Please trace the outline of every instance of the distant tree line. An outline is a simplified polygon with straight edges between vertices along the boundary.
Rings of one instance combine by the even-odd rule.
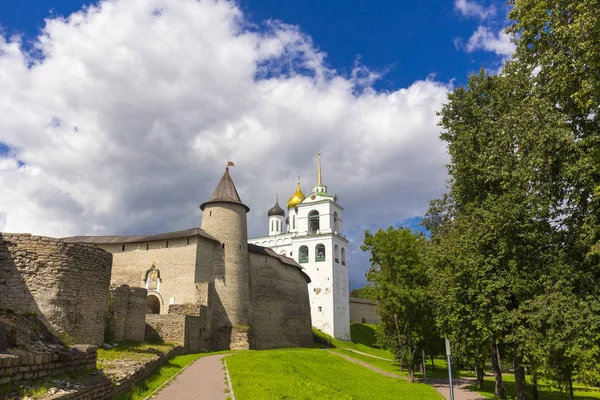
[[[506,399],[501,371],[503,364],[514,371],[518,400],[528,399],[526,370],[531,376],[533,398],[537,398],[537,379],[547,378],[573,398],[573,381],[596,385],[600,382],[600,22],[599,0],[510,0],[509,32],[515,34],[516,52],[495,75],[483,70],[469,77],[467,86],[455,88],[440,112],[441,139],[446,142],[450,156],[448,192],[441,198],[431,201],[424,223],[431,237],[402,228],[366,232],[362,249],[371,251],[371,269],[366,273],[381,315],[380,340],[407,366],[411,380],[422,348],[431,354],[439,350],[441,336],[450,337],[456,358],[478,370],[478,384],[483,385],[483,366],[490,361],[495,377],[495,396]]]

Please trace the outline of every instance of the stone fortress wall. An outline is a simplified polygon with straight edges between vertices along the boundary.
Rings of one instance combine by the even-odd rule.
[[[0,233],[0,309],[12,310],[18,313],[36,313],[48,327],[72,344],[102,344],[104,336],[106,305],[108,301],[112,262],[112,255],[105,250],[48,237],[19,234]]]
[[[376,308],[377,303],[369,300],[351,297],[349,298],[350,316],[350,321],[353,322],[360,323],[377,324],[381,321],[377,313]]]
[[[146,275],[154,263],[161,274],[158,288],[150,294],[157,297],[160,303],[160,313],[166,315],[169,303],[186,304],[202,303],[196,286],[196,282],[210,282],[210,276],[206,277],[198,276],[196,265],[199,247],[204,255],[200,262],[206,263],[213,259],[212,254],[215,248],[221,249],[219,243],[200,236],[190,236],[160,240],[154,240],[130,243],[89,243],[104,249],[113,254],[113,271],[110,284],[115,285],[125,284],[131,287],[146,287]]]
[[[145,323],[147,296],[147,292],[146,288],[132,287],[125,285],[110,288],[110,301],[108,311],[110,314],[109,319],[113,325],[110,328],[113,336],[112,340],[118,342],[125,341],[135,341],[139,342],[144,340],[145,330]]]
[[[278,258],[271,256],[272,250],[249,244],[250,248],[249,258],[250,264],[250,291],[251,309],[250,320],[251,324],[250,339],[250,349],[265,349],[287,347],[311,346],[313,340],[312,336],[309,295],[307,282],[308,278],[290,258],[288,263],[283,255]]]

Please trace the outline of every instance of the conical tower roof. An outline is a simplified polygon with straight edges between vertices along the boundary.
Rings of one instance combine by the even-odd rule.
[[[231,176],[229,172],[229,168],[226,168],[226,170],[215,190],[210,199],[200,205],[200,209],[204,212],[205,205],[213,203],[230,203],[237,204],[241,205],[246,208],[246,212],[250,211],[249,207],[242,203],[236,188],[232,180]]]

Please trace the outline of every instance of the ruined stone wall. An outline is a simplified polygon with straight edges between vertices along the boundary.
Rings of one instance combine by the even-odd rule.
[[[0,354],[0,386],[17,385],[30,383],[36,380],[44,379],[68,373],[94,370],[96,367],[96,347],[83,345],[77,346],[70,347],[52,352],[38,353],[27,353],[23,351],[18,354]]]
[[[148,314],[146,317],[146,323],[145,340],[151,342],[160,342],[177,344],[179,346],[183,347],[186,352],[195,352],[210,350],[210,330],[207,326],[207,316],[204,315],[198,316],[171,314],[164,315]]]
[[[251,316],[250,325],[250,349],[265,349],[283,347],[289,347],[312,346],[311,316],[307,280],[298,268],[284,263],[273,257],[257,254],[249,253],[250,267]]]
[[[80,244],[68,243],[58,239],[26,234],[16,234],[0,233],[0,309],[11,309],[17,312],[36,312],[48,326],[69,342],[76,344],[101,344],[103,340],[111,270],[112,256],[104,250]]]
[[[369,300],[350,297],[349,299],[350,313],[350,321],[360,323],[377,324],[381,321],[377,313],[376,308],[377,303]]]
[[[143,341],[145,333],[146,302],[147,292],[146,288],[132,288],[126,285],[110,288],[111,300],[111,304],[110,308],[113,333],[113,340],[119,342],[124,340],[131,341]]]
[[[150,242],[106,244],[97,245],[113,254],[113,271],[110,284],[115,285],[127,284],[132,287],[146,287],[146,275],[153,263],[160,273],[160,282],[157,290],[149,290],[160,300],[160,314],[166,314],[170,304],[194,304],[203,305],[207,303],[206,290],[196,285],[197,282],[208,282],[201,279],[212,279],[212,262],[214,258],[222,259],[222,253],[218,242],[199,236],[181,238]],[[198,254],[204,255],[201,259],[197,259]]]

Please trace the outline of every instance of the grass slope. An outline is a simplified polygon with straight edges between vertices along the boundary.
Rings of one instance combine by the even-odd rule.
[[[283,399],[388,399],[396,398],[409,399],[440,399],[439,395],[432,387],[421,384],[410,384],[404,380],[387,377],[343,359],[326,351],[315,349],[289,349],[285,350],[251,351],[237,354],[226,359],[236,399],[240,400]]]
[[[351,341],[356,344],[361,344],[373,348],[380,347],[376,345],[376,339],[377,325],[373,324],[369,324],[351,323],[350,327],[351,333]]]
[[[568,394],[559,391],[553,388],[547,382],[539,381],[538,386],[539,400],[561,400],[569,398]],[[574,398],[580,400],[596,400],[600,399],[600,389],[598,388],[585,387],[580,385],[574,385]],[[495,384],[493,378],[486,377],[484,381],[484,386],[483,390],[477,390],[474,384],[468,389],[475,391],[488,398],[496,399],[494,392]],[[515,399],[516,389],[513,374],[503,374],[503,380],[506,393],[508,399]],[[531,383],[531,377],[527,376],[530,398],[533,398]]]
[[[336,349],[332,350],[354,358],[371,365],[396,374],[404,376],[409,376],[406,367],[401,373],[398,360],[391,361],[383,360],[363,355],[350,351],[342,349]],[[435,372],[432,368],[430,360],[427,360],[426,365],[427,379],[447,379],[448,375],[447,364],[446,360],[440,359],[435,359]],[[459,371],[453,370],[453,377],[470,377],[475,376],[474,372],[468,371]],[[415,375],[416,378],[423,378],[423,374],[416,372]]]
[[[351,342],[342,341],[336,339],[313,327],[314,334],[327,339],[336,348],[357,350],[366,353],[384,358],[394,359],[393,354],[387,350],[373,347],[375,338],[376,325],[368,324],[361,324],[353,323],[351,326]]]

